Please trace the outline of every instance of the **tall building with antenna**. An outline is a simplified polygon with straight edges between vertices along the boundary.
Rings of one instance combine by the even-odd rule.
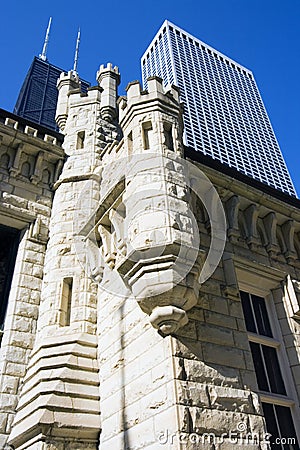
[[[17,99],[14,110],[15,114],[30,120],[36,123],[57,131],[58,129],[55,119],[55,114],[58,96],[56,84],[59,77],[62,72],[67,72],[67,70],[58,67],[50,63],[47,58],[47,49],[49,41],[50,30],[52,19],[50,17],[42,52],[39,56],[34,58],[25,78]],[[77,72],[78,57],[80,37],[80,31],[78,31],[74,61],[73,71]],[[81,88],[84,93],[90,85],[87,81],[81,80]]]
[[[185,144],[253,178],[291,195],[296,196],[294,187],[261,97],[252,72],[208,45],[166,20],[161,27],[145,52],[141,59],[143,84],[147,89],[147,77],[156,75],[162,78],[165,86],[173,84],[179,86],[184,109]]]

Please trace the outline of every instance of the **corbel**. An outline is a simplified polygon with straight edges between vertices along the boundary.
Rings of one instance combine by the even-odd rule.
[[[124,240],[124,211],[121,211],[120,205],[117,209],[113,209],[113,207],[109,212],[109,219],[114,229],[115,235],[115,244],[117,252],[117,253],[120,257],[125,256],[126,252],[126,244]]]
[[[247,233],[247,237],[246,241],[249,246],[251,250],[255,250],[259,245],[259,238],[257,230],[257,221],[259,213],[259,207],[255,204],[251,204],[244,212],[245,222],[246,220]]]
[[[41,180],[42,171],[41,170],[44,157],[44,152],[40,151],[36,158],[34,172],[33,174],[30,178],[31,182],[35,185]]]
[[[269,213],[263,219],[266,234],[268,241],[266,248],[267,251],[270,257],[274,257],[279,253],[280,249],[277,242],[277,217],[274,211]]]
[[[62,170],[63,164],[64,164],[64,160],[63,159],[59,159],[56,164],[55,166],[54,179],[54,184],[58,179]]]
[[[238,221],[238,215],[239,211],[240,201],[239,197],[236,195],[231,196],[226,202],[226,209],[228,224],[228,232],[227,230],[229,240],[232,242],[238,241],[237,240],[240,235]]]
[[[24,144],[20,143],[17,148],[16,151],[13,163],[10,169],[9,170],[11,176],[16,177],[20,172],[20,164],[21,158],[23,151]]]
[[[224,252],[222,258],[223,268],[226,285],[225,286],[221,286],[221,290],[224,296],[233,300],[238,300],[240,296],[239,295],[239,291],[237,279],[232,254],[228,252]]]
[[[287,249],[284,255],[288,263],[289,264],[293,264],[293,263],[297,258],[297,257],[294,244],[294,236],[295,230],[294,221],[292,220],[287,220],[281,227],[283,236],[285,243]]]

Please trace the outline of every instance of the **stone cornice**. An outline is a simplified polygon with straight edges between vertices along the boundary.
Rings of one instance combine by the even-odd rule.
[[[200,165],[203,170],[215,186],[220,188],[229,193],[231,197],[234,194],[246,199],[252,203],[257,203],[267,210],[264,212],[267,214],[269,209],[290,218],[300,222],[300,200],[298,199],[271,188],[269,186],[252,179],[241,174],[243,178],[247,178],[247,182],[236,178],[238,171],[226,167],[221,176],[219,168],[214,168],[213,166],[215,162],[213,159],[211,165],[208,165],[206,159],[202,162],[202,156],[200,161],[189,158],[198,152],[193,151],[193,155],[185,147],[185,153],[188,158]],[[232,174],[227,173],[231,170]]]
[[[26,153],[35,154],[42,150],[46,153],[48,158],[53,161],[57,161],[59,159],[64,158],[64,151],[62,147],[63,137],[62,135],[51,130],[45,128],[19,117],[0,109],[0,135],[2,138],[1,142],[4,146],[16,148],[21,142],[26,148]]]

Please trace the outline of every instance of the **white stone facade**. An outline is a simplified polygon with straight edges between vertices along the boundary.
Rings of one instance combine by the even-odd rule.
[[[263,338],[247,332],[239,290],[265,298],[274,317],[272,348],[278,349],[287,394],[275,397],[275,403],[290,409],[295,428],[299,430],[300,362],[299,340],[300,332],[300,203],[237,179],[227,173],[199,162],[182,145],[182,111],[176,86],[164,93],[161,80],[155,76],[148,80],[148,91],[142,91],[138,82],[129,83],[126,97],[117,97],[119,69],[110,65],[100,67],[97,76],[98,86],[89,89],[87,95],[81,94],[77,77],[72,72],[62,74],[58,82],[59,95],[57,121],[64,135],[63,150],[54,135],[41,137],[33,128],[22,129],[12,117],[0,124],[1,144],[1,224],[22,230],[12,282],[1,346],[1,396],[0,447],[17,450],[204,449],[232,449],[231,433],[258,435],[259,441],[239,442],[237,449],[268,449],[263,437],[267,430],[261,403],[271,404],[274,396],[259,389],[249,342],[263,345]]]

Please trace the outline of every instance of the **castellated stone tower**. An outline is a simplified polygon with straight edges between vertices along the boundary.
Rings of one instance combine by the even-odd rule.
[[[100,433],[99,384],[96,331],[97,311],[97,284],[87,275],[84,266],[80,264],[80,257],[74,236],[75,224],[80,228],[80,221],[85,222],[99,202],[99,187],[101,172],[101,153],[104,143],[113,141],[117,136],[116,126],[111,123],[116,117],[116,110],[107,102],[106,97],[116,105],[117,86],[119,78],[117,68],[101,68],[98,74],[100,85],[90,89],[86,95],[81,94],[77,76],[72,73],[62,74],[58,82],[59,97],[57,111],[57,121],[65,136],[64,147],[67,159],[62,172],[55,186],[55,192],[49,229],[50,235],[45,262],[43,283],[36,340],[27,371],[10,442],[18,449],[26,443],[26,448],[43,449],[47,441],[52,448],[58,448],[66,442],[73,448],[96,448]],[[112,78],[113,91],[109,82],[106,87],[109,92],[104,94],[105,119],[102,118],[101,92],[102,72],[105,80]],[[88,193],[84,198],[80,198],[81,192]]]
[[[85,450],[232,449],[231,433],[240,438],[238,449],[267,450],[265,431],[269,408],[291,419],[289,423],[299,423],[297,400],[299,393],[299,344],[300,278],[300,211],[295,199],[285,200],[259,186],[250,185],[228,170],[200,162],[198,153],[182,146],[182,108],[177,87],[164,89],[160,77],[149,77],[145,92],[136,80],[128,85],[126,97],[118,97],[117,90],[120,79],[118,68],[108,64],[97,71],[98,85],[81,94],[78,76],[72,72],[61,74],[58,83],[59,96],[56,118],[64,137],[63,147],[66,157],[61,173],[56,159],[64,156],[56,150],[52,165],[57,164],[51,188],[54,192],[50,221],[44,221],[40,234],[34,218],[32,203],[26,202],[30,226],[27,231],[30,247],[42,237],[45,256],[43,282],[37,285],[35,317],[30,319],[32,345],[23,352],[22,373],[12,375],[15,383],[14,404],[0,403],[6,417],[0,425],[9,450]],[[10,307],[4,338],[3,366],[8,372],[15,348],[21,347],[17,332],[18,314],[29,312],[21,293]],[[272,353],[267,373],[270,391],[261,388],[261,380],[256,377],[257,362],[250,351]],[[257,328],[269,321],[277,308],[279,320],[266,331],[249,328],[249,315],[253,308]],[[11,373],[6,373],[1,388],[7,402],[9,389],[13,390]],[[0,207],[20,204],[20,197],[5,195],[5,203],[0,197]],[[276,381],[281,380],[280,366],[286,371],[281,386]],[[21,273],[19,284],[23,287],[27,278]],[[11,170],[18,170],[18,155]],[[289,434],[296,437],[295,429],[290,425]],[[275,369],[279,371],[276,380],[271,376]],[[282,357],[278,353],[286,347],[287,351]],[[28,258],[25,250],[19,258]]]

